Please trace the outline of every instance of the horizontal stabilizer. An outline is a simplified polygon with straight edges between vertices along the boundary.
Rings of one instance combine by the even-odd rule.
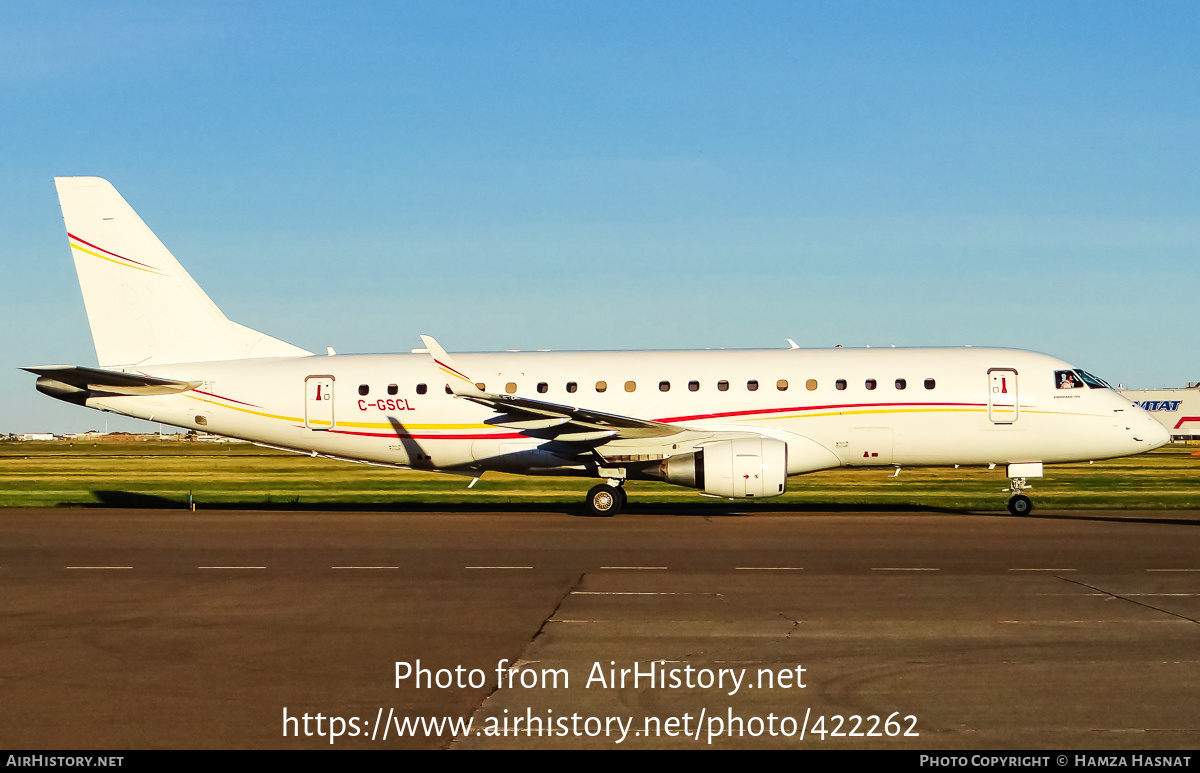
[[[26,367],[22,369],[39,376],[77,389],[116,395],[139,396],[174,394],[191,390],[201,385],[202,381],[182,381],[167,379],[132,373],[128,373],[78,366],[55,365],[51,366]]]

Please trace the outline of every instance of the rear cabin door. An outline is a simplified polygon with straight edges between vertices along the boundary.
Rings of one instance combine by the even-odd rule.
[[[333,426],[334,417],[333,400],[334,378],[330,376],[310,376],[305,379],[305,426],[313,430],[330,430]]]
[[[1016,422],[1019,417],[1018,388],[1017,371],[1009,368],[993,368],[988,370],[988,418],[994,424],[1011,424]]]

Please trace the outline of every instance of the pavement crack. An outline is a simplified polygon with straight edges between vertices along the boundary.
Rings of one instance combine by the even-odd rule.
[[[529,643],[532,644],[537,638],[541,636],[545,629],[547,624],[554,619],[557,613],[566,600],[578,589],[582,586],[586,573],[580,574],[576,582],[570,587],[566,591],[560,598],[552,611],[542,622],[538,629],[531,638]]]
[[[573,593],[583,585],[586,573],[579,575],[578,579],[565,591],[547,617],[543,619],[539,627],[522,649],[524,653],[544,632],[547,624],[553,620],[564,603]],[[480,717],[484,707],[491,697],[501,690],[499,683],[495,683],[487,693],[483,695],[479,703],[471,713],[473,725]],[[509,660],[509,668],[516,668],[525,663],[532,662],[522,659],[519,652],[516,657]],[[456,748],[461,738],[456,736],[450,739],[444,748],[449,749]]]
[[[1084,582],[1059,575],[1054,575],[1059,579],[1069,583],[1075,584],[1106,595],[1112,598],[1120,600],[1158,612],[1200,625],[1200,620],[1140,601],[1104,589]]]
[[[800,621],[789,617],[779,612],[779,616],[792,623],[792,628],[787,633],[784,638],[791,638],[792,634],[796,632],[800,625]]]

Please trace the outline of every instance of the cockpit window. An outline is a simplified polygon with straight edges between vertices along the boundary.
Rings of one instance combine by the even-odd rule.
[[[1099,378],[1085,371],[1060,370],[1055,372],[1055,383],[1057,389],[1072,389],[1088,387],[1094,389],[1111,389],[1111,386]]]
[[[1055,384],[1057,389],[1068,389],[1083,388],[1082,382],[1074,372],[1069,370],[1061,370],[1055,372]]]
[[[1112,387],[1105,381],[1083,370],[1077,370],[1076,372],[1087,386],[1094,389],[1111,389]]]

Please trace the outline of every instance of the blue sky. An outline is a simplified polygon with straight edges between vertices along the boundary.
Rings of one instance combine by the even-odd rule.
[[[406,351],[432,333],[450,350],[776,347],[790,336],[805,346],[998,345],[1045,351],[1127,386],[1175,386],[1200,379],[1200,332],[1189,316],[1200,275],[1200,6],[1190,3],[845,2],[36,3],[0,5],[0,272],[6,292],[0,318],[9,334],[0,354],[0,432],[101,428],[105,416],[39,396],[21,364],[96,363],[51,178],[65,174],[109,178],[224,311],[239,322],[318,352]],[[110,429],[146,427],[138,422],[109,421]]]

